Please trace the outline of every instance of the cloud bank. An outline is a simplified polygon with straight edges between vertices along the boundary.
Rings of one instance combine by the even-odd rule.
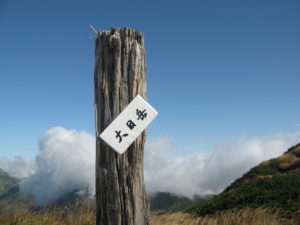
[[[35,173],[25,180],[21,182],[21,191],[32,194],[39,204],[45,204],[56,200],[65,194],[77,190],[82,190],[88,188],[92,194],[95,192],[94,184],[95,174],[94,170],[95,160],[95,140],[93,136],[86,132],[79,132],[72,130],[68,130],[62,127],[56,127],[47,131],[39,142],[39,149],[40,151],[35,160],[36,169]]]
[[[35,164],[33,160],[32,160],[17,156],[18,157],[10,158],[0,158],[0,168],[1,168],[5,171],[12,176],[19,178],[25,178],[31,176],[35,171]]]
[[[266,137],[246,138],[242,138],[235,142],[218,142],[210,149],[204,152],[195,152],[182,155],[175,154],[173,150],[176,143],[171,139],[162,137],[157,139],[148,141],[145,148],[145,181],[147,189],[151,194],[157,191],[164,191],[186,196],[191,197],[195,194],[200,194],[217,193],[221,191],[233,181],[252,167],[265,160],[279,156],[290,147],[300,142],[300,132],[294,133],[286,133],[274,134]],[[68,130],[62,127],[56,127],[47,131],[41,139],[39,143],[39,153],[34,161],[26,160],[20,157],[12,159],[0,159],[0,167],[15,176],[20,177],[28,176],[29,177],[21,182],[21,191],[32,194],[40,205],[51,202],[74,190],[84,190],[88,188],[92,197],[95,192],[94,179],[95,181],[95,137],[86,132],[80,132],[73,130]]]
[[[191,197],[195,194],[202,194],[219,193],[232,182],[246,172],[252,167],[257,165],[261,162],[278,156],[282,154],[290,147],[300,142],[300,132],[295,133],[282,133],[260,138],[257,137],[248,139],[242,138],[236,142],[217,142],[214,147],[205,153],[200,152],[194,153],[188,153],[182,156],[178,156],[172,152],[172,143],[169,139],[161,138],[148,142],[145,153],[145,181],[149,192],[164,191],[172,192],[176,194],[183,195]]]

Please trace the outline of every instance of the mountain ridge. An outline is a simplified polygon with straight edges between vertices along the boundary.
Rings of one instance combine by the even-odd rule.
[[[203,196],[199,195],[194,199],[189,199],[185,197],[166,192],[159,192],[150,196],[151,210],[162,210],[168,212],[176,212],[191,207],[186,212],[194,213],[201,215],[212,214],[226,210],[246,208],[256,208],[261,207],[274,208],[278,208],[285,212],[292,212],[290,213],[300,212],[300,143],[286,150],[280,157],[264,161],[252,168],[225,188],[223,192],[215,196]],[[24,208],[28,208],[36,212],[44,207],[38,207],[32,196],[27,196],[20,192],[19,184],[20,180],[10,175],[0,168],[0,210],[6,209],[9,211]],[[78,195],[78,189],[68,193],[52,203],[47,205],[47,207],[60,208],[74,204],[78,201],[84,201],[86,197]]]
[[[252,168],[241,177],[237,179],[232,183],[221,193],[215,196],[211,199],[203,203],[201,203],[187,210],[187,212],[194,213],[199,215],[214,214],[222,211],[245,208],[257,208],[261,207],[268,208],[275,208],[279,209],[284,213],[296,213],[300,212],[300,143],[288,149],[283,155],[262,162],[258,165]]]

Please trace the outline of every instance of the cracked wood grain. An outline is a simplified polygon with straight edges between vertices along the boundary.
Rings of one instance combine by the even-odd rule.
[[[136,30],[128,28],[113,28],[108,31],[101,31],[97,33],[95,55],[95,67],[94,74],[95,96],[96,136],[97,137],[128,104],[137,94],[146,99],[146,71],[144,41],[143,34]],[[149,225],[150,221],[149,204],[144,183],[144,146],[146,138],[145,130],[128,149],[125,153],[119,155],[108,146],[100,142],[99,138],[96,138],[96,199],[97,204],[96,211],[96,225]]]

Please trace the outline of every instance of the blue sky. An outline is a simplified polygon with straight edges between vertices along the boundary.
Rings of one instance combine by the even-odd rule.
[[[300,72],[300,2],[296,0],[284,1],[280,0],[224,1],[220,0],[194,1],[56,1],[46,1],[30,0],[26,1],[0,0],[0,157],[10,157],[18,155],[25,157],[34,157],[38,151],[38,141],[45,131],[56,126],[62,126],[68,129],[84,130],[94,135],[93,82],[94,58],[94,41],[87,38],[94,35],[88,25],[92,25],[100,31],[114,27],[130,27],[142,31],[145,35],[147,70],[148,100],[160,113],[148,129],[148,139],[154,139],[161,136],[170,138],[176,142],[176,151],[183,154],[194,151],[204,151],[217,141],[224,140],[234,140],[244,137],[264,136],[279,132],[294,132],[300,130],[300,101],[299,94]]]

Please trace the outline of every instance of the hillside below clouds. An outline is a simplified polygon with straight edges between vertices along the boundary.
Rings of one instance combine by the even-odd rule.
[[[66,194],[60,198],[55,201],[43,206],[37,204],[33,197],[26,195],[20,191],[19,184],[20,180],[11,176],[7,173],[4,170],[0,169],[0,212],[12,212],[17,211],[21,209],[28,209],[32,211],[42,211],[45,206],[48,210],[51,209],[63,209],[67,206],[69,209],[75,207],[76,207],[77,203],[89,202],[93,204],[94,201],[89,198],[88,190],[86,190],[86,193],[79,192],[75,190],[71,192]],[[212,197],[211,195],[199,196],[201,195],[195,195],[193,199],[188,198],[183,196],[179,196],[171,193],[165,192],[157,192],[149,196],[150,203],[152,212],[153,211],[176,212],[187,208],[191,206],[206,200]]]
[[[17,211],[23,209],[29,209],[32,211],[36,211],[43,210],[45,206],[49,209],[61,209],[67,206],[75,205],[79,201],[90,201],[88,194],[82,191],[79,194],[79,190],[75,190],[66,194],[55,201],[51,202],[46,205],[38,205],[33,196],[20,192],[20,182],[21,180],[10,175],[2,169],[0,167],[0,212],[12,212]]]
[[[26,195],[20,191],[19,184],[20,180],[11,176],[7,173],[4,170],[0,169],[0,212],[12,212],[17,211],[21,209],[29,209],[32,211],[38,211],[43,210],[45,206],[48,210],[51,209],[63,209],[67,206],[69,209],[75,207],[76,207],[77,203],[84,202],[89,202],[93,204],[94,201],[89,198],[88,190],[86,190],[86,193],[80,193],[75,190],[71,192],[66,194],[60,198],[53,202],[47,205],[43,206],[36,203],[33,197]],[[167,212],[174,212],[186,209],[187,208],[198,203],[206,200],[212,197],[211,195],[201,196],[195,195],[193,199],[188,198],[183,196],[179,196],[166,192],[158,192],[149,196],[150,204],[153,211],[157,210]]]
[[[175,195],[170,193],[157,193],[150,196],[151,210],[163,210],[169,212],[179,211],[195,205],[186,211],[200,215],[213,214],[226,210],[248,208],[256,208],[263,207],[280,209],[282,213],[292,215],[300,213],[300,144],[290,148],[280,157],[271,159],[263,162],[251,169],[241,177],[237,179],[220,194],[213,196],[197,196],[193,199]],[[27,196],[20,191],[19,184],[20,180],[11,176],[0,168],[0,211],[13,211],[24,208],[30,209],[35,211],[41,209],[36,203],[33,197]],[[86,201],[88,198],[88,192],[79,194],[78,190],[73,190],[53,202],[47,206],[54,207],[63,207],[67,205],[73,205],[78,201]]]
[[[0,195],[2,195],[8,192],[9,189],[10,191],[10,189],[18,184],[18,179],[13,177],[9,175],[3,170],[0,167]]]
[[[272,208],[279,208],[284,215],[295,214],[300,214],[300,144],[299,144],[290,148],[282,155],[280,157],[268,160],[261,163],[257,166],[251,169],[240,178],[236,180],[221,193],[213,198],[190,209],[187,211],[201,215],[212,214],[226,210],[246,208],[257,208],[261,207]]]
[[[17,178],[11,176],[3,170],[0,167],[0,212],[2,212],[15,211],[20,209],[29,208],[35,204],[35,202],[33,198],[20,192],[19,184],[20,180]]]

